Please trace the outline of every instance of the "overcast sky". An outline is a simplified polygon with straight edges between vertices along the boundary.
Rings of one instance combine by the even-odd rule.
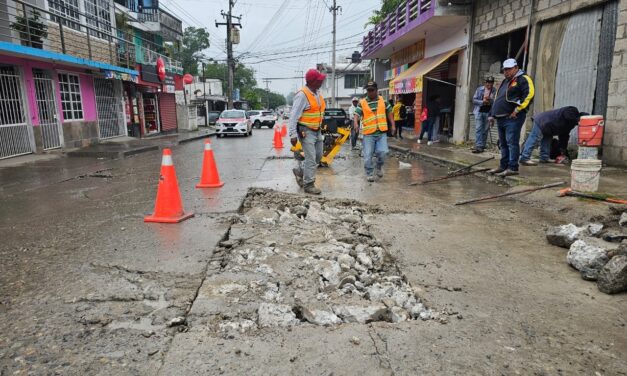
[[[334,0],[236,0],[233,15],[242,15],[241,43],[234,48],[236,57],[241,56],[240,61],[255,70],[259,87],[266,87],[263,78],[274,78],[302,76],[302,72],[315,67],[316,63],[331,63],[332,25],[332,15],[328,7]],[[206,27],[211,35],[211,47],[205,54],[215,59],[226,59],[226,49],[224,41],[226,37],[225,27],[215,28],[215,21],[224,22],[220,10],[228,11],[228,0],[161,0],[161,6],[178,16],[182,19],[184,26]],[[337,18],[337,62],[347,62],[346,58],[355,50],[362,51],[358,44],[368,30],[363,27],[373,10],[379,8],[381,0],[335,0],[342,9]],[[301,85],[301,79],[289,79],[285,80],[273,80],[269,85],[270,90],[284,94],[288,93]]]

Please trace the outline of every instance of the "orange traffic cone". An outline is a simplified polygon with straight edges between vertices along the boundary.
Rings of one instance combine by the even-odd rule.
[[[283,145],[281,134],[279,130],[277,129],[275,129],[274,136],[274,147],[277,148],[281,148],[285,147]]]
[[[288,132],[286,131],[288,131],[287,126],[288,125],[284,122],[282,125],[281,130],[281,136],[284,137],[286,136]]]
[[[178,223],[195,215],[192,213],[185,213],[183,207],[175,170],[173,163],[171,150],[166,147],[163,152],[162,162],[155,205],[154,214],[145,217],[143,222]]]
[[[204,152],[203,165],[201,175],[200,183],[196,185],[196,188],[213,188],[222,187],[224,184],[224,182],[220,181],[218,170],[216,165],[210,140],[206,140],[204,147]]]

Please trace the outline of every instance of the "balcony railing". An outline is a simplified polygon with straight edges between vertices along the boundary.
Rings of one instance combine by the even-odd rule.
[[[54,12],[26,3],[21,0],[14,0],[13,5],[9,5],[4,9],[0,9],[0,19],[8,22],[0,22],[0,40],[16,43],[26,46],[61,53],[130,69],[135,69],[136,64],[155,64],[158,57],[164,59],[167,71],[183,74],[181,63],[157,52],[161,47],[148,41],[142,40],[140,44],[134,43],[132,37],[93,17],[78,13],[72,13],[72,19],[58,12]]]
[[[363,51],[362,55],[366,56],[373,52],[384,45],[386,41],[391,41],[420,24],[432,13],[433,0],[405,0],[380,23],[374,26],[363,39]]]

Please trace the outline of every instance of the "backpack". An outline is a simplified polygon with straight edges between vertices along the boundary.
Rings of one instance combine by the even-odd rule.
[[[400,118],[402,119],[406,118],[407,115],[407,111],[406,106],[402,105],[399,111]]]
[[[422,112],[420,117],[420,121],[424,121],[427,120],[428,116],[428,111],[426,105],[424,108],[423,106]]]

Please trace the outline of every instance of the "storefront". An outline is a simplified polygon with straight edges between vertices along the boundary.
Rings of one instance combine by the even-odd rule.
[[[165,71],[162,60],[158,59],[157,65],[139,65],[140,76],[136,85],[127,84],[124,88],[124,94],[126,121],[129,130],[129,134],[138,137],[148,136],[164,132],[173,132],[177,130],[176,102],[175,91],[176,84],[175,75]]]
[[[458,48],[425,58],[401,68],[400,72],[390,82],[390,93],[407,105],[414,103],[414,114],[420,114],[426,105],[427,100],[436,96],[440,97],[442,110],[439,120],[439,133],[447,138],[453,136],[454,110],[456,96],[458,64],[460,48]],[[416,132],[420,132],[420,116],[415,116],[414,128]],[[408,56],[417,56],[422,55],[418,52]]]

